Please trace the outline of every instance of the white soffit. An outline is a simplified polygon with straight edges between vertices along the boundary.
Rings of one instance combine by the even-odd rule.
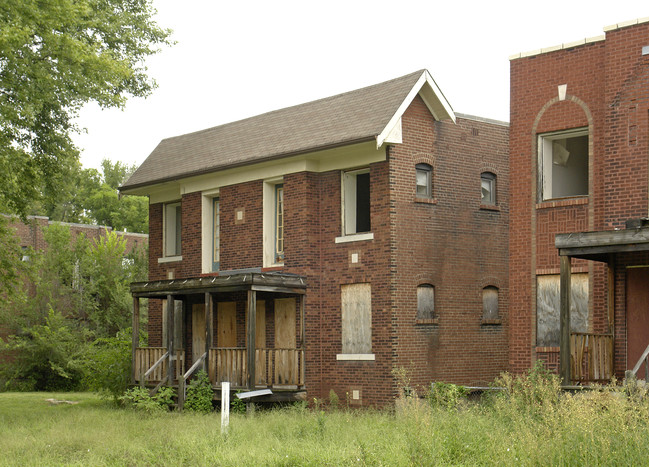
[[[395,130],[399,132],[401,123],[401,118],[404,113],[415,97],[419,94],[433,116],[437,120],[443,120],[450,119],[454,122],[456,121],[454,112],[451,106],[437,85],[428,71],[425,69],[420,77],[381,133],[377,137],[377,149],[381,147],[384,143],[389,142],[389,138],[394,135]]]

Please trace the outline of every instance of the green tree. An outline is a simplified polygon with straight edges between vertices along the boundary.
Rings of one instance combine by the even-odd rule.
[[[0,210],[25,216],[31,203],[47,193],[55,195],[60,182],[73,173],[78,162],[78,152],[70,138],[70,133],[77,130],[73,121],[84,104],[94,101],[103,108],[123,106],[129,96],[147,96],[156,84],[147,76],[144,59],[158,51],[160,46],[169,44],[169,30],[162,29],[151,19],[155,12],[151,0],[5,0],[0,3]]]

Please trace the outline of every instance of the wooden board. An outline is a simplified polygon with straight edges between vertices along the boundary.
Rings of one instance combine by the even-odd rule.
[[[205,318],[205,304],[194,304],[192,307],[192,365],[205,351],[205,339],[206,335]]]
[[[370,284],[364,283],[344,285],[341,286],[342,351],[343,354],[369,354],[372,352],[371,347],[371,288]]]
[[[275,348],[287,348],[294,349],[296,346],[296,298],[285,298],[283,299],[275,299],[274,303],[275,307]]]
[[[217,347],[237,347],[236,322],[236,302],[218,302],[217,307]]]
[[[632,369],[642,355],[649,342],[649,268],[627,268],[626,300],[627,304],[626,318],[627,338],[627,364],[626,369]],[[641,379],[646,379],[649,375],[645,375],[645,368],[643,363],[636,376]]]

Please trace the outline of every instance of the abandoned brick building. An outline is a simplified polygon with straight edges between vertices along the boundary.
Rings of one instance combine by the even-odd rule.
[[[585,383],[623,377],[626,370],[636,370],[641,378],[646,376],[641,358],[649,342],[649,225],[647,221],[649,210],[649,17],[605,28],[606,35],[511,57],[510,204],[509,288],[510,369],[517,372],[530,367],[535,360],[541,360],[554,369],[559,369],[566,383]]]
[[[332,390],[355,405],[382,405],[391,402],[399,390],[393,370],[403,368],[411,373],[413,383],[421,388],[436,380],[483,386],[508,367],[508,232],[509,204],[508,127],[505,123],[456,114],[425,69],[384,83],[162,141],[122,188],[122,193],[148,196],[150,201],[149,282],[132,284],[136,327],[140,298],[149,299],[149,348],[140,348],[133,342],[134,380],[154,384],[163,381],[181,386],[196,368],[206,366],[218,399],[221,381],[230,381],[235,388],[270,388],[273,393],[258,400],[325,399]]]

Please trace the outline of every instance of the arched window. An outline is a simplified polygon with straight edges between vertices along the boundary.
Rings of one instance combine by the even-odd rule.
[[[499,292],[497,287],[492,286],[488,286],[483,288],[482,294],[483,304],[483,312],[482,317],[483,321],[488,321],[499,320],[498,298]]]
[[[490,172],[483,172],[481,175],[481,204],[486,205],[496,205],[496,175]]]
[[[435,305],[435,289],[433,285],[429,284],[422,284],[417,287],[417,319],[431,319],[436,318]]]
[[[416,196],[422,198],[432,198],[432,168],[429,164],[421,163],[416,165]]]

